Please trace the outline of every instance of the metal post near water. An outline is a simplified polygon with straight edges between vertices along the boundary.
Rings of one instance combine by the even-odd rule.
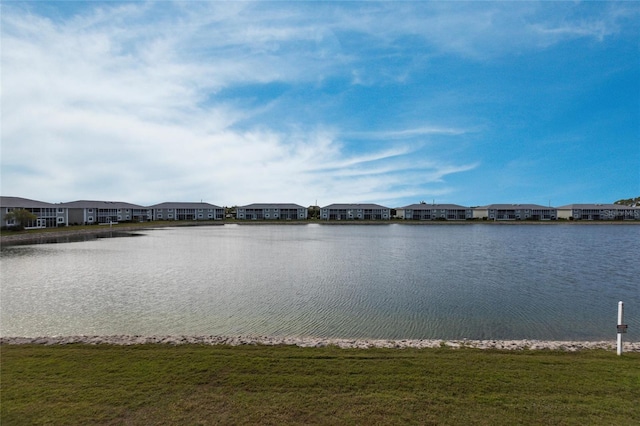
[[[618,306],[618,310],[617,333],[617,355],[621,355],[623,350],[622,345],[622,334],[627,332],[627,325],[623,323],[624,317],[624,303],[621,301],[619,301]]]

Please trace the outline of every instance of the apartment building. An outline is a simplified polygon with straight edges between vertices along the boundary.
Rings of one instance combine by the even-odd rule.
[[[558,217],[558,212],[556,208],[533,204],[491,204],[491,205],[480,207],[473,209],[474,218],[499,221],[520,220],[556,220]]]
[[[241,220],[306,220],[308,217],[308,208],[296,204],[286,203],[265,204],[256,203],[237,207],[236,212],[236,219]]]
[[[396,211],[396,217],[405,220],[464,220],[473,219],[473,209],[455,204],[429,204],[419,203],[397,208]]]
[[[558,217],[563,219],[574,220],[640,220],[640,208],[614,204],[572,204],[558,207]]]
[[[64,203],[58,205],[68,209],[68,222],[70,225],[79,224],[102,224],[122,222],[141,222],[150,220],[150,215],[147,207],[124,202],[85,200],[81,200],[72,202]]]
[[[148,207],[150,217],[154,220],[176,220],[180,221],[185,220],[189,221],[206,220],[223,220],[225,212],[223,207],[218,206],[202,202],[166,202],[154,205]]]
[[[5,227],[11,227],[17,225],[14,220],[6,220],[5,215],[13,210],[23,209],[28,211],[35,215],[37,219],[21,225],[26,228],[46,228],[64,226],[68,225],[68,210],[60,205],[18,197],[2,196],[0,199],[0,226]]]
[[[391,210],[390,208],[375,204],[331,204],[320,209],[320,219],[325,220],[391,220]]]

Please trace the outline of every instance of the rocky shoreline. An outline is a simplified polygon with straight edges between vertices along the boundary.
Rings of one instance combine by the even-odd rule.
[[[0,345],[66,345],[70,344],[113,345],[125,346],[151,344],[183,345],[187,344],[200,345],[228,345],[232,346],[247,345],[263,345],[268,346],[285,345],[303,347],[320,347],[333,346],[345,349],[390,348],[395,349],[418,348],[450,348],[454,349],[467,348],[503,350],[555,350],[571,352],[596,349],[616,351],[616,341],[553,341],[531,340],[449,340],[440,339],[420,340],[344,339],[302,337],[237,336],[150,336],[128,335],[114,335],[112,336],[61,336],[39,337],[0,337]],[[623,342],[623,352],[640,352],[640,342]]]

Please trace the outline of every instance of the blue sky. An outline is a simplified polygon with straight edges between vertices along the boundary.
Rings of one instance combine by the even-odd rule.
[[[52,202],[88,199],[118,200],[147,205],[165,201],[206,201],[219,205],[240,205],[255,202],[293,202],[301,205],[370,202],[396,207],[422,201],[473,206],[494,203],[532,203],[559,206],[572,203],[606,203],[640,194],[640,2],[166,2],[3,2],[1,6],[1,193]]]

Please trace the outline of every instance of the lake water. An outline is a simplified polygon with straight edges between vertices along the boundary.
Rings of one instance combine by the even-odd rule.
[[[625,301],[625,321],[630,326],[624,340],[637,341],[640,337],[640,225],[444,225],[422,226],[398,225],[307,225],[233,225],[145,230],[141,236],[65,243],[2,247],[1,253],[0,332],[1,336],[84,335],[253,335],[404,339],[488,339],[615,340],[618,300]]]

